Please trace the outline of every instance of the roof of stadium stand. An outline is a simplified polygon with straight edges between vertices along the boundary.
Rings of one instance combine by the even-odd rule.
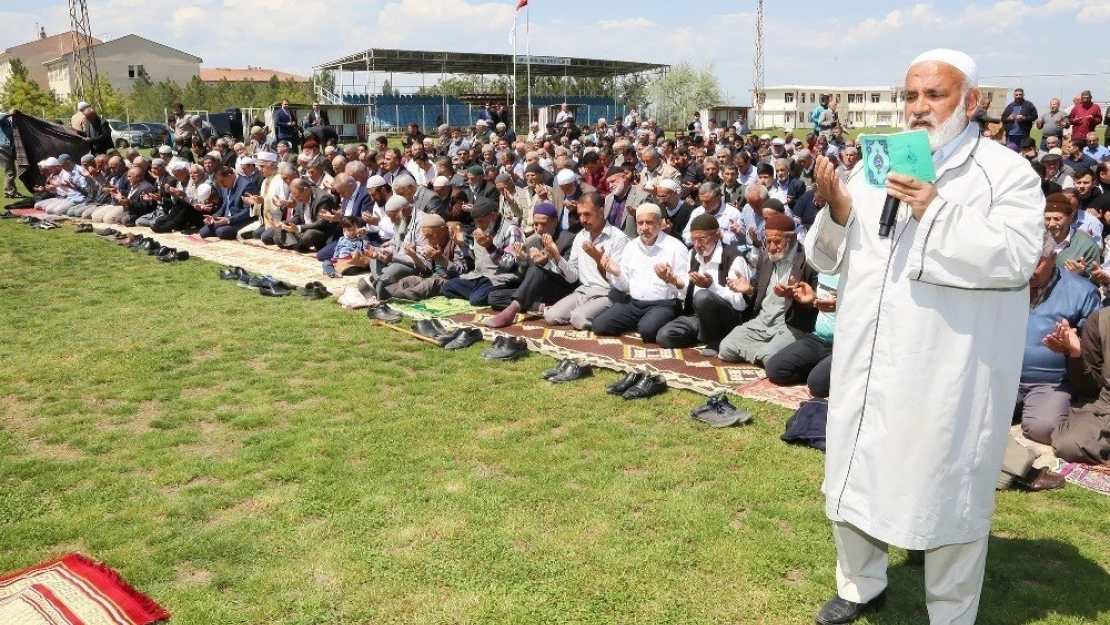
[[[314,67],[319,71],[365,71],[419,74],[456,74],[509,75],[513,74],[513,55],[430,51],[418,51],[373,48]],[[580,58],[531,55],[531,75],[536,76],[561,76],[606,78],[648,72],[666,70],[670,65],[662,64]],[[525,65],[527,55],[517,55],[518,71]]]

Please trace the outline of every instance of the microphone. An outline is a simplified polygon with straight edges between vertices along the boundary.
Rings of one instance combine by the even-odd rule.
[[[896,221],[897,213],[900,202],[901,201],[887,194],[880,217],[879,224],[879,237],[884,238],[889,237],[891,231]]]

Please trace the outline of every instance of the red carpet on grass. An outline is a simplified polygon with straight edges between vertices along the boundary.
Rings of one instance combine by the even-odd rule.
[[[9,625],[146,625],[169,619],[169,613],[151,599],[135,590],[113,570],[80,554],[70,554],[59,559],[35,566],[0,578],[0,624]]]
[[[29,209],[10,209],[10,212],[14,215],[21,217],[34,217],[41,218],[49,216],[48,215],[47,211],[31,208]]]
[[[481,328],[486,338],[491,339],[500,334],[526,339],[531,349],[555,358],[571,358],[596,366],[623,372],[647,370],[662,375],[670,386],[707,395],[728,392],[794,409],[811,396],[805,386],[779,387],[768,381],[762,368],[750,364],[726,363],[719,359],[699,356],[698,349],[668,349],[645,343],[637,336],[599,337],[588,331],[579,331],[569,326],[548,326],[541,317],[529,316],[509,327],[493,330],[484,327],[481,322],[493,315],[492,310],[487,309],[474,313],[459,314],[449,318],[452,323]]]

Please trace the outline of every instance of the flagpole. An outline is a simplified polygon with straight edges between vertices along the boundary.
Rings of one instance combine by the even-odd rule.
[[[527,93],[528,106],[527,119],[529,123],[529,133],[532,113],[532,91],[530,67],[531,62],[530,45],[530,13],[531,3],[527,3],[526,8],[526,71]]]
[[[512,113],[511,122],[509,130],[514,134],[517,130],[517,103],[518,97],[517,74],[517,39],[516,35],[519,11],[514,9],[513,42],[513,58]]]

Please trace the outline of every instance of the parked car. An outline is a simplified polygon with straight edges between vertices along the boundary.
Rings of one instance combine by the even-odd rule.
[[[114,145],[118,148],[134,147],[139,148],[150,148],[160,144],[147,126],[143,124],[128,124],[118,120],[108,119],[108,123],[112,131],[112,138]]]
[[[171,135],[171,129],[163,123],[153,122],[135,122],[129,125],[135,127],[141,126],[146,128],[149,133],[155,137],[155,143],[153,147],[169,144]]]

